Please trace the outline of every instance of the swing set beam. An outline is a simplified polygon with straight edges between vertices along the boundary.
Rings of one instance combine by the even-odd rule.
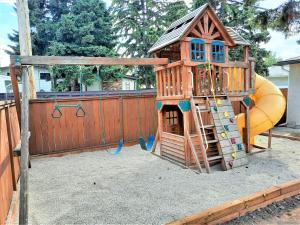
[[[67,56],[17,56],[15,55],[10,57],[11,64],[18,66],[19,65],[168,65],[168,58],[120,58],[98,57],[89,57]]]

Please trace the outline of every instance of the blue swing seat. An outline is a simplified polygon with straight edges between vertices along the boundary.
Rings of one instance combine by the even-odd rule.
[[[124,142],[122,138],[121,140],[119,140],[118,144],[117,149],[111,151],[107,150],[106,149],[107,153],[109,153],[111,155],[117,155],[121,152],[123,145]]]
[[[155,139],[154,135],[150,135],[148,138],[148,142],[146,143],[143,137],[140,137],[139,140],[140,145],[143,150],[147,151],[151,151],[152,147],[154,143]]]

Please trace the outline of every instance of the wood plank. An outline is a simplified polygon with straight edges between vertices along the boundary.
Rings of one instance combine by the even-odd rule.
[[[163,70],[163,75],[162,73],[163,77],[163,85],[162,83],[163,91],[163,96],[167,96],[167,84],[166,79],[167,73],[166,75],[167,71],[168,70]]]
[[[191,32],[193,34],[197,37],[200,38],[203,36],[194,28]]]
[[[189,133],[186,134],[187,138],[192,154],[197,165],[199,170],[202,173],[203,172],[201,166],[199,159],[199,157],[195,147],[191,138],[191,137]]]
[[[180,158],[184,160],[185,160],[185,156],[184,151],[175,151],[177,150],[173,148],[166,145],[165,146],[163,142],[162,144],[162,149],[163,153],[167,153],[171,155],[173,155],[178,158]]]
[[[17,190],[16,183],[15,167],[14,162],[13,150],[12,141],[11,123],[9,109],[7,106],[5,109],[6,128],[7,133],[8,147],[8,148],[10,160],[11,170],[12,179],[13,189],[15,191]]]
[[[176,71],[174,66],[172,69],[171,67],[172,82],[172,94],[174,97],[177,93],[176,89],[177,85],[176,84],[176,78],[175,77]]]
[[[182,94],[182,90],[181,89],[182,85],[181,80],[181,68],[182,67],[178,66],[176,68],[177,84],[176,82],[177,88],[177,94],[180,95]]]
[[[198,24],[197,25],[197,26],[201,33],[202,34],[204,35],[205,33],[204,29],[202,25],[202,23],[200,20]]]
[[[209,24],[209,17],[207,13],[204,15],[204,28],[205,34],[208,34],[209,29],[208,25],[209,26],[208,22]]]
[[[168,64],[168,58],[120,58],[98,57],[91,57],[73,56],[12,56],[10,57],[12,65],[16,65],[16,57],[19,57],[21,65],[164,65]]]
[[[28,91],[29,87],[29,75],[28,71],[23,71],[22,76],[23,85],[22,90],[22,115],[21,128],[22,126],[21,135],[21,165],[20,172],[21,170],[20,181],[20,200],[19,219],[19,223],[22,224],[28,224],[28,171],[29,149],[28,137],[29,127],[29,95]]]
[[[212,35],[212,33],[215,27],[214,23],[211,23],[211,24],[208,34],[211,35]]]
[[[219,37],[220,37],[220,33],[218,32],[214,33],[211,37],[211,39],[215,39]]]
[[[198,224],[221,224],[243,215],[247,213],[266,206],[273,203],[300,194],[300,178],[295,180],[291,181],[278,185],[272,187],[249,195],[217,206],[194,214],[169,223],[169,225]]]
[[[12,86],[14,96],[16,107],[18,117],[18,121],[20,129],[21,129],[21,103],[19,89],[18,83],[15,71],[15,66],[14,68],[11,64],[10,66],[10,74]]]
[[[29,17],[28,0],[17,0],[16,3],[18,21],[18,25],[20,53],[23,56],[31,56],[32,54],[31,37],[31,33]],[[36,91],[35,82],[34,69],[35,68],[32,67],[28,68],[29,80],[29,99],[35,99],[36,97]]]

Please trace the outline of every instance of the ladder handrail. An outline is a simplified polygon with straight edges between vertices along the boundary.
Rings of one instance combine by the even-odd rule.
[[[197,114],[197,112],[195,104],[193,97],[192,96],[190,100],[191,102],[191,110],[193,115],[196,128],[199,138],[200,142],[201,152],[205,166],[207,173],[210,173],[210,166],[208,161],[207,158],[206,150],[205,150],[203,142],[202,134],[200,126],[199,121]]]
[[[196,150],[193,144],[192,140],[188,131],[186,133],[188,142],[192,151],[194,157],[197,165],[199,169],[199,171],[202,173],[203,172],[201,166]]]
[[[204,125],[201,113],[201,110],[199,106],[196,106],[196,108],[198,115],[200,119],[201,127],[203,136],[204,136],[205,146],[205,150],[206,152],[208,148],[208,144],[207,137],[206,137]],[[201,137],[202,138],[202,142],[203,142],[203,138]]]

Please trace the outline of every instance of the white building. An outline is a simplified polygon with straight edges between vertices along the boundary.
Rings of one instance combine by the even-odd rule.
[[[52,90],[51,77],[50,71],[46,68],[48,67],[39,66],[35,66],[34,69],[35,80],[36,90],[38,92],[44,91],[47,92],[51,92]],[[10,76],[9,67],[0,67],[0,93],[8,93],[12,92],[11,81]],[[19,89],[21,92],[22,88],[22,87],[21,83],[19,83]]]
[[[289,66],[287,65],[283,66],[273,66],[269,68],[269,77],[268,75],[267,79],[273,82],[277,87],[282,88],[286,88],[288,87],[289,73]]]
[[[112,91],[121,90],[136,90],[137,88],[137,78],[136,78],[132,76],[123,76],[123,77],[119,79],[116,81],[103,81],[102,88],[102,90]],[[101,86],[100,82],[94,82],[92,85],[87,87],[87,91],[99,91],[101,90]],[[85,90],[85,87],[82,88]]]
[[[287,110],[287,124],[289,127],[300,128],[300,76],[300,56],[284,60],[277,63],[276,65],[280,66],[284,66],[289,65],[289,74],[288,89]]]

